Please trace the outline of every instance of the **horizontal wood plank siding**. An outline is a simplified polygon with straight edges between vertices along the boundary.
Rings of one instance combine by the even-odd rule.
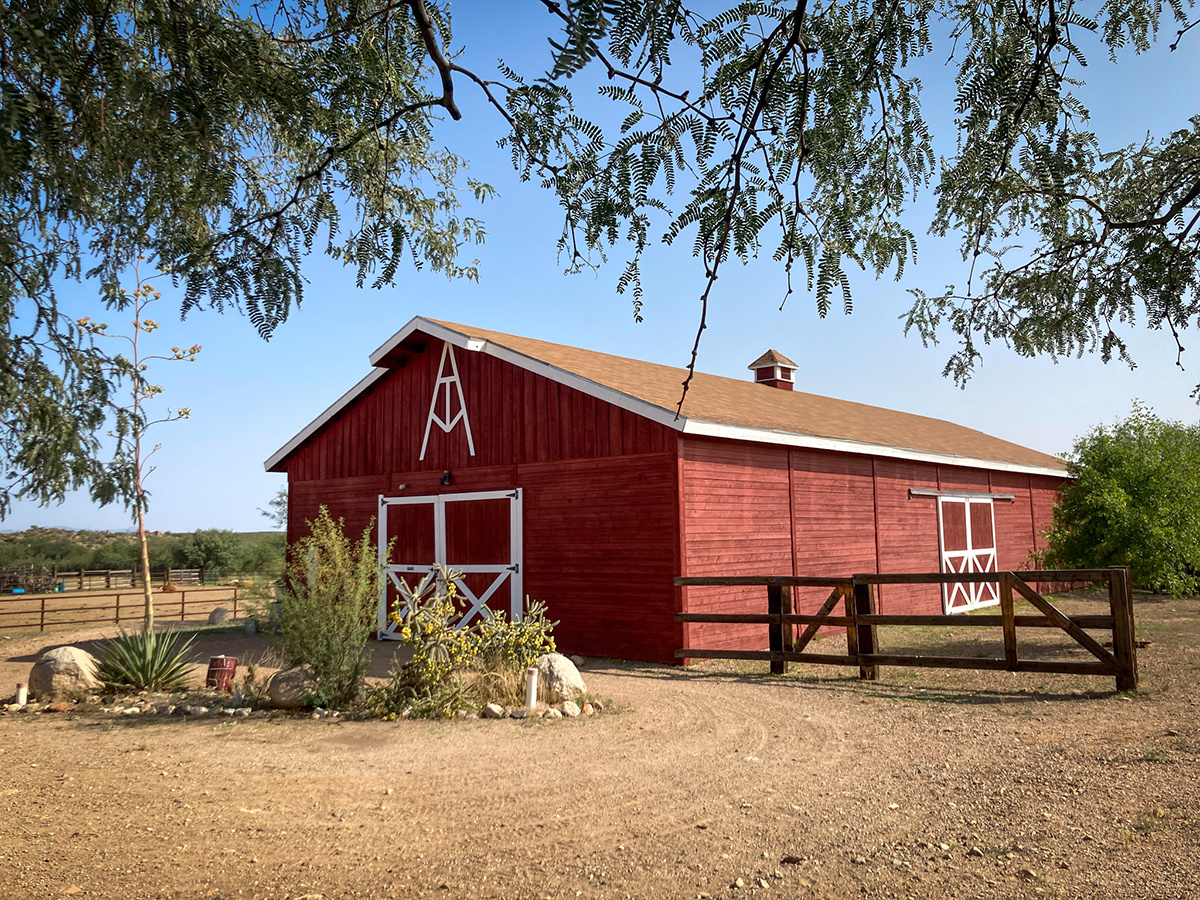
[[[674,467],[674,452],[642,456],[523,465],[517,473],[524,490],[525,537],[525,591],[530,597],[547,603],[549,617],[561,621],[554,634],[561,652],[675,663],[674,650],[681,645],[681,626],[674,622],[675,605],[673,581],[676,569]]]

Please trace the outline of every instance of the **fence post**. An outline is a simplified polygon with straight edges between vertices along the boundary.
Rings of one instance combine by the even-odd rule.
[[[235,586],[233,596],[233,607],[232,618],[237,620],[238,616],[238,589]]]
[[[45,607],[46,599],[44,595],[41,599],[40,608],[41,609],[39,631],[45,631]]]
[[[1110,610],[1114,620],[1113,631],[1113,647],[1119,670],[1116,680],[1117,691],[1132,691],[1137,689],[1138,679],[1136,648],[1132,610],[1132,591],[1131,580],[1124,568],[1110,568],[1109,584]]]
[[[856,618],[860,615],[875,615],[875,604],[873,586],[867,582],[859,583],[856,578],[852,587],[853,609],[854,624],[848,630],[848,645],[852,627],[856,639],[855,644],[854,655],[873,655],[878,652],[877,631],[875,624],[859,625]],[[878,680],[878,666],[874,663],[859,662],[860,679],[874,681]],[[847,608],[851,605],[847,596]]]
[[[180,620],[183,621],[186,619],[186,590],[181,590],[180,593],[181,600],[180,601],[181,605]]]
[[[115,610],[114,623],[119,625],[120,621],[120,594],[121,593],[117,592],[115,600]]]
[[[1005,658],[1008,671],[1015,673],[1018,669],[1018,662],[1017,639],[1014,613],[1012,580],[1015,576],[1009,572],[1001,572],[999,585],[1001,609],[1003,618],[1003,634]]]
[[[768,615],[774,617],[768,626],[769,634],[769,647],[772,652],[778,652],[784,650],[784,630],[780,617],[783,612],[783,593],[785,589],[781,585],[771,584],[767,586],[767,595]],[[786,674],[788,670],[788,661],[772,659],[770,663],[770,670],[772,674]],[[788,591],[788,605],[790,613],[790,587]]]

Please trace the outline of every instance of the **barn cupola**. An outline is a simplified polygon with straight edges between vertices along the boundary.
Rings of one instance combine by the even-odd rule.
[[[794,389],[794,375],[797,365],[774,349],[770,349],[747,367],[755,373],[755,382],[764,385],[790,391]]]

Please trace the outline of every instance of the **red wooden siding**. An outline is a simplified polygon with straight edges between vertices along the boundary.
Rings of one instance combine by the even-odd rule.
[[[791,450],[795,535],[796,574],[848,575],[876,572],[876,555],[873,466],[869,457],[825,451]]]
[[[686,576],[716,576],[754,574],[791,574],[792,568],[788,460],[788,449],[736,442],[691,438],[681,441],[682,552]],[[691,587],[686,589],[685,605],[689,612],[763,612],[766,607],[765,588],[723,588]],[[687,637],[694,647],[766,647],[766,626],[691,624]]]
[[[877,459],[875,465],[879,531],[879,572],[904,573],[938,572],[940,568],[938,545],[937,499],[933,497],[909,497],[909,488],[936,489],[938,478],[937,467],[927,463],[890,459]],[[899,586],[889,585],[878,590],[878,605],[881,612],[889,614],[918,613],[935,614],[941,612],[941,594],[936,586]]]
[[[567,653],[674,662],[674,650],[681,645],[681,627],[674,622],[676,549],[674,452],[647,456],[525,465],[518,471],[524,492],[524,584],[527,595],[548,604],[550,617],[561,621],[554,634],[560,649]]]
[[[358,539],[377,514],[379,493],[386,493],[387,479],[379,477],[371,478],[342,478],[319,481],[297,482],[289,480],[289,498],[287,539],[289,544],[308,533],[306,522],[316,519],[320,505],[325,505],[335,518],[345,518],[344,532],[354,540]]]
[[[997,550],[997,569],[1002,570],[1018,570],[1028,568],[1033,544],[1032,512],[1029,488],[1029,476],[1017,473],[993,472],[991,479],[993,492],[1014,494],[1014,501],[996,500],[993,505]]]
[[[462,421],[449,434],[432,425],[425,460],[419,458],[443,344],[430,337],[424,351],[409,357],[407,365],[389,372],[286,460],[290,481],[300,481],[384,474],[395,472],[456,470],[475,467],[664,452],[673,447],[673,430],[485,354],[454,348],[476,453],[471,457]],[[457,394],[452,390],[452,411],[457,408]]]

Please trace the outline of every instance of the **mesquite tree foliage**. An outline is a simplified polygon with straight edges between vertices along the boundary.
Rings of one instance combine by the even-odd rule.
[[[928,184],[939,201],[933,230],[962,239],[964,286],[917,292],[906,325],[928,343],[948,329],[959,343],[946,372],[967,379],[984,344],[1001,340],[1023,355],[1098,352],[1131,362],[1123,336],[1135,325],[1179,331],[1196,322],[1200,261],[1200,116],[1133,147],[1103,148],[1074,89],[1083,71],[1085,34],[1117,58],[1146,50],[1163,32],[1186,54],[1194,0],[795,0],[692,7],[679,0],[532,0],[503,7],[552,39],[548,72],[519,72],[454,50],[446,4],[432,0],[260,0],[253,7],[220,0],[14,0],[0,8],[0,443],[10,494],[52,500],[96,475],[95,414],[108,388],[102,354],[57,311],[54,287],[65,276],[111,285],[140,253],[176,277],[190,308],[241,309],[266,337],[303,297],[302,260],[321,251],[355,268],[360,286],[394,284],[406,260],[455,277],[477,274],[462,247],[483,237],[482,224],[462,211],[461,195],[488,196],[444,143],[461,117],[454,92],[477,89],[490,101],[517,171],[555,193],[563,208],[562,251],[571,270],[594,265],[619,248],[626,260],[617,284],[641,310],[640,260],[652,242],[684,243],[700,261],[700,335],[722,266],[766,252],[779,262],[785,300],[796,283],[812,294],[820,312],[852,307],[850,272],[900,275],[917,254],[906,206]],[[955,151],[939,162],[921,104],[919,72],[943,71],[957,80]],[[601,112],[590,122],[571,90],[589,79],[600,81]]]

